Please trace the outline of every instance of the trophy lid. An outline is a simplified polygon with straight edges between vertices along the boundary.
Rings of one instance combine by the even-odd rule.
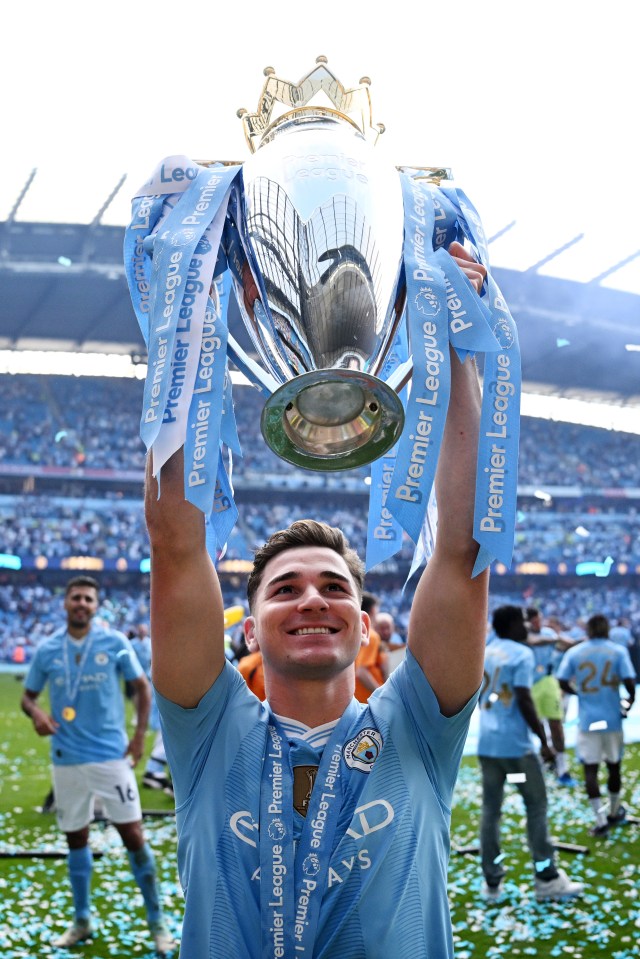
[[[269,137],[276,126],[297,117],[330,116],[347,122],[365,137],[374,141],[385,130],[382,124],[373,125],[369,87],[371,80],[362,76],[357,87],[346,89],[329,69],[326,56],[317,56],[315,67],[296,83],[277,77],[273,67],[266,67],[264,73],[267,78],[259,99],[257,110],[252,113],[243,108],[238,111],[238,115],[243,121],[245,136],[251,152],[255,152]],[[333,106],[310,102],[322,92]],[[274,112],[278,105],[291,108],[274,117]]]

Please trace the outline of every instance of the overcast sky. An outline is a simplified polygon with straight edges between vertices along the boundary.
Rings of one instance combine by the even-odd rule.
[[[0,220],[5,219],[33,166],[39,171],[18,218],[84,222],[92,218],[123,173],[130,177],[103,222],[125,223],[132,192],[164,156],[182,152],[193,158],[245,159],[248,154],[236,108],[255,108],[268,64],[281,76],[296,82],[312,68],[319,53],[347,87],[369,75],[375,118],[388,129],[377,146],[392,163],[448,165],[478,208],[490,236],[515,220],[517,225],[492,245],[493,264],[524,270],[584,231],[585,238],[541,271],[586,281],[638,250],[638,238],[637,35],[631,2],[610,0],[606,3],[538,0],[530,4],[498,0],[407,3],[283,3],[113,0],[107,4],[34,1],[5,11],[0,49],[5,167],[0,183]],[[605,284],[640,293],[640,258],[608,279]]]

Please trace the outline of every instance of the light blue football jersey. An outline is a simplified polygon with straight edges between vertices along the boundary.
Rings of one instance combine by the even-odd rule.
[[[68,636],[66,628],[57,631],[38,646],[24,683],[26,689],[40,693],[48,682],[51,715],[60,724],[56,734],[51,737],[51,755],[54,765],[66,765],[105,761],[124,757],[127,741],[121,679],[134,680],[143,672],[128,639],[120,632],[93,626],[81,645],[76,645]],[[70,721],[63,717],[63,709],[73,707],[76,716]]]
[[[618,643],[602,638],[588,640],[570,649],[565,653],[557,673],[558,678],[572,682],[577,691],[579,706],[579,727],[581,731],[591,731],[614,732],[622,729],[619,685],[622,679],[635,678],[635,674],[628,651]]]
[[[533,750],[533,744],[529,728],[519,707],[515,693],[515,687],[531,687],[534,673],[534,656],[531,648],[515,641],[496,637],[485,651],[484,679],[480,694],[479,705],[480,722],[477,752],[482,757],[519,758]]]
[[[313,950],[313,959],[448,959],[454,955],[446,889],[449,848],[450,804],[475,697],[453,718],[443,718],[431,688],[410,651],[405,660],[366,705],[360,703],[343,747],[340,768],[345,784]],[[240,674],[229,663],[195,709],[182,709],[158,694],[166,748],[175,788],[180,878],[186,898],[180,959],[261,959],[259,818],[260,786],[269,712],[249,690]],[[291,743],[291,766],[315,766],[321,754],[307,743]],[[299,838],[304,820],[297,811],[294,817],[294,836]],[[369,747],[358,751],[364,733]]]

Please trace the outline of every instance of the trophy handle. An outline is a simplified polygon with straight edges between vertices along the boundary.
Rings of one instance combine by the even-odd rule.
[[[266,397],[270,397],[281,385],[278,381],[253,360],[248,355],[238,343],[230,332],[228,335],[228,351],[231,358],[239,369]]]
[[[398,393],[406,386],[412,375],[413,369],[413,358],[409,357],[405,362],[399,365],[386,381],[387,385],[397,393]]]

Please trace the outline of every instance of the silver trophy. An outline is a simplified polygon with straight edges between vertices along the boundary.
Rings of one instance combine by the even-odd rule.
[[[265,69],[266,80],[256,113],[240,110],[252,155],[244,163],[235,224],[245,262],[236,263],[234,283],[242,317],[262,364],[254,364],[243,354],[243,368],[268,395],[260,424],[267,444],[284,460],[314,470],[337,470],[358,467],[379,458],[398,441],[404,422],[403,407],[397,392],[404,370],[386,382],[380,378],[404,307],[404,284],[400,284],[403,247],[403,208],[401,186],[396,168],[379,160],[372,146],[383,127],[372,128],[368,78],[361,79],[359,88],[347,91],[327,68],[325,57],[318,57],[315,68],[296,85],[277,78],[272,68]],[[232,336],[229,346],[232,357],[242,353]]]

